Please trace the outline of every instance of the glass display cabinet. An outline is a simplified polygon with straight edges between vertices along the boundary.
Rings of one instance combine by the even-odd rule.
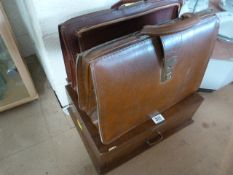
[[[3,9],[2,4],[0,4],[0,112],[14,107],[28,102],[34,100],[38,98],[38,95],[36,91],[33,83],[27,68],[22,58],[21,57],[15,42],[10,25],[6,16]]]

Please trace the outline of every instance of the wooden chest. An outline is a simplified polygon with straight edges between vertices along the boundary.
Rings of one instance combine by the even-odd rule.
[[[78,99],[77,94],[70,85],[66,86],[66,87],[70,102],[70,106],[68,110],[82,139],[89,154],[98,173],[101,174],[105,173],[109,171],[142,152],[150,148],[185,126],[192,123],[192,117],[204,99],[197,93],[193,94],[163,113],[162,114],[165,119],[163,123],[157,125],[151,120],[149,120],[137,127],[132,130],[115,141],[108,145],[104,145],[101,141],[98,129],[92,122],[90,117],[80,110],[78,106]]]

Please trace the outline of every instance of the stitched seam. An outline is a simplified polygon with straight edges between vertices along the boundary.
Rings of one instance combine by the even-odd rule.
[[[97,94],[98,94],[98,89],[96,88],[98,85],[98,84],[96,80],[95,68],[93,64],[91,64],[90,66],[93,82],[94,80],[93,84],[96,98],[96,103],[97,107],[96,111],[97,109],[97,116],[99,120],[98,129],[99,127],[100,137],[102,142],[103,142],[102,133],[103,133],[101,127],[100,128],[101,119],[99,113],[100,115],[99,111],[99,107],[100,105],[98,101],[99,98]]]

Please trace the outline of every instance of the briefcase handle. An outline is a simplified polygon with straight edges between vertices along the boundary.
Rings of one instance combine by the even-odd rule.
[[[146,2],[148,0],[121,0],[119,1],[113,5],[112,4],[111,9],[119,9],[119,7],[125,4],[130,3],[134,3],[142,1],[142,2]]]
[[[160,25],[147,25],[141,30],[141,34],[152,36],[157,36],[170,34],[183,31],[188,29],[192,27],[194,25],[199,21],[199,17],[198,16],[193,14],[187,13],[182,16],[181,19],[175,20],[172,21],[172,22]],[[185,20],[186,18],[190,18],[192,20]],[[175,22],[175,26],[174,24]]]

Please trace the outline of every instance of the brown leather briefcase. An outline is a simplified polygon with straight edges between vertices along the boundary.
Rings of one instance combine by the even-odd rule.
[[[122,0],[117,3],[113,5],[111,9],[92,13],[87,15],[80,16],[69,20],[59,26],[60,41],[64,58],[68,80],[74,89],[76,87],[75,62],[77,53],[79,53],[86,50],[103,43],[142,29],[143,25],[151,25],[158,24],[177,18],[180,8],[182,4],[182,0],[144,0],[144,2],[138,2],[138,0]],[[137,2],[133,6],[121,7],[121,5],[125,4],[130,2]]]
[[[204,99],[196,92],[202,78],[217,36],[219,24],[215,15],[207,13],[200,13],[195,15],[187,14],[181,18],[162,25],[146,26],[141,31],[98,46],[79,55],[77,62],[77,69],[78,85],[85,85],[75,91],[70,84],[66,87],[70,100],[70,106],[68,110],[91,158],[99,174],[105,173],[165,139],[172,134],[192,122],[192,117]],[[86,97],[85,101],[89,99],[97,103],[92,106],[96,109],[92,116],[87,115],[85,104],[82,110],[80,108],[80,97]],[[84,95],[80,95],[80,89]]]
[[[92,115],[92,121],[98,128],[102,143],[109,144],[118,139],[125,134],[158,114],[162,113],[170,108],[185,98],[196,92],[202,80],[210,56],[213,50],[219,27],[217,17],[211,13],[201,13],[197,14],[186,14],[181,19],[177,19],[161,25],[148,25],[143,28],[141,32],[137,32],[103,44],[79,54],[76,65],[77,75],[77,87],[79,107],[89,115]]]

